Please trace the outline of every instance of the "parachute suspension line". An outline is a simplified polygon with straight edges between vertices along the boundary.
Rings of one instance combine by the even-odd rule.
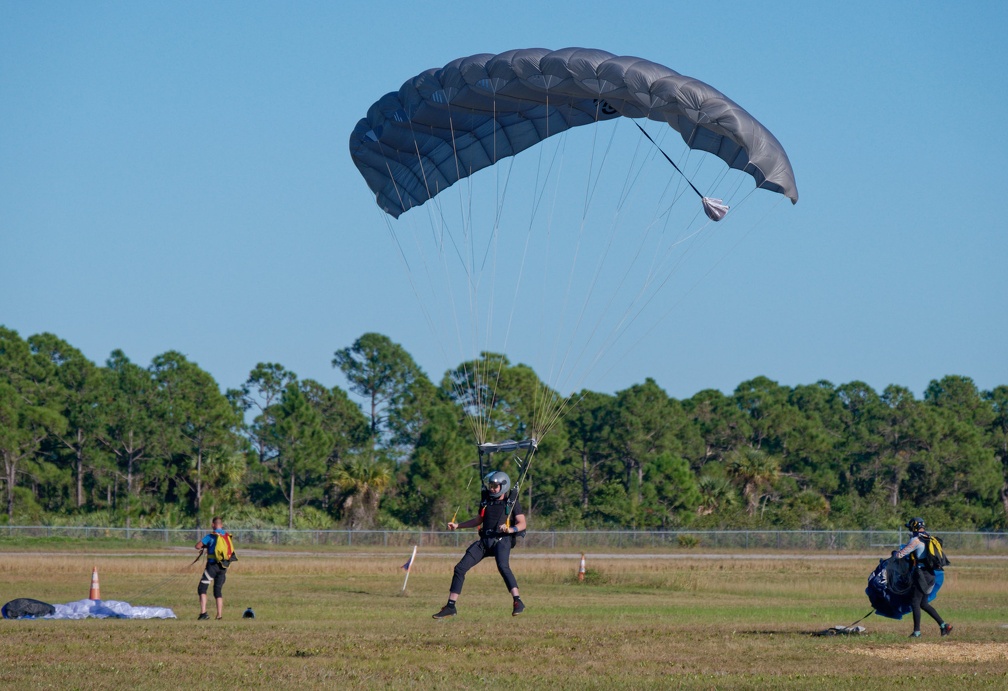
[[[465,187],[460,186],[458,190],[459,206],[459,213],[464,251],[460,253],[459,260],[465,270],[466,282],[468,288],[470,323],[475,324],[473,316],[478,309],[475,303],[475,297],[478,292],[478,281],[476,277],[474,251],[475,245],[472,221],[472,180],[467,174],[465,178]],[[452,146],[452,150],[456,173],[462,170],[458,153],[456,131],[453,112],[449,106],[449,122]],[[465,352],[462,348],[462,335],[457,312],[452,311],[455,322],[455,329],[458,339],[460,353]],[[446,264],[444,268],[446,276],[450,276],[451,272]],[[481,434],[477,433],[477,438],[481,438]]]
[[[642,340],[648,336],[676,309],[682,304],[685,300],[714,270],[725,258],[729,255],[764,222],[780,204],[784,197],[775,201],[771,208],[766,211],[743,235],[714,262],[702,276],[698,277],[688,289],[663,312],[661,316],[625,350],[631,351],[637,347]],[[755,187],[739,201],[738,206],[741,207],[755,191]],[[646,307],[645,303],[634,317],[635,320]],[[615,363],[604,373],[607,374],[614,367]],[[700,234],[699,230],[694,235]],[[664,280],[669,280],[670,276]]]
[[[494,165],[495,200],[494,213],[491,234],[487,244],[487,253],[491,258],[490,285],[487,293],[489,297],[487,311],[484,338],[487,345],[493,342],[493,316],[496,311],[496,294],[500,231],[500,226],[506,193],[510,179],[512,160],[509,165],[502,188],[500,166]],[[491,378],[492,363],[486,358],[483,375],[489,387],[489,398],[485,412],[486,429],[490,430],[503,364],[503,358],[498,359],[496,370]],[[493,114],[493,133],[491,157],[495,165],[498,160],[498,135],[501,129],[497,119],[498,105],[495,86],[493,86],[492,110]],[[505,333],[503,352],[506,352],[507,337],[509,332],[509,327]]]
[[[599,315],[590,328],[582,346],[573,359],[572,372],[577,371],[588,349],[598,336],[600,328],[607,314],[611,312],[616,297],[644,248],[647,238],[646,234],[641,240],[633,261],[625,270],[616,290],[611,292],[604,308],[599,311]],[[579,311],[575,326],[575,331],[580,331],[586,316],[589,304],[594,295],[616,239],[620,213],[619,207],[612,220],[607,243],[598,260],[583,302]],[[640,174],[643,163],[638,163],[635,153],[624,179],[621,194],[621,205],[625,201],[634,182]],[[574,342],[572,338],[563,359],[562,367],[566,372],[567,362],[571,358]],[[603,160],[603,166],[612,148],[616,127],[614,127]],[[608,347],[605,342],[599,348],[592,362],[597,361]],[[593,364],[580,377],[581,383],[595,365]],[[597,178],[594,184],[598,185],[600,178]]]
[[[660,263],[660,253],[654,253],[647,281],[623,312],[618,325],[599,346],[589,365],[581,372],[579,385],[596,369],[603,355],[618,341],[633,322],[633,308],[643,300],[650,286],[661,280],[655,264]],[[611,313],[618,288],[610,297],[608,303],[595,322],[588,337],[574,359],[575,363],[582,362],[591,343],[595,342],[606,314]],[[624,180],[618,210],[626,202],[630,191],[643,174],[644,161],[639,161],[636,152]],[[655,220],[646,226],[647,232],[638,246],[633,260],[623,274],[619,286],[625,285],[646,246],[653,229],[660,226],[657,222],[664,215],[668,224],[667,212],[659,215],[656,210]],[[538,428],[545,431],[552,428],[573,404],[578,403],[569,395],[566,399],[557,397],[552,414],[543,418]],[[596,287],[616,236],[618,218],[614,218],[608,244],[599,261],[592,282],[592,291]],[[579,315],[576,328],[580,330],[591,294],[588,295]],[[567,362],[574,348],[573,338],[561,366],[562,372],[567,370]],[[645,138],[639,136],[636,151],[641,150]],[[670,185],[674,179],[684,180],[683,176],[668,179]],[[575,364],[571,372],[580,371],[580,366]],[[594,184],[600,184],[598,178]],[[685,241],[680,239],[676,244]]]
[[[475,228],[472,210],[472,190],[471,177],[466,177],[469,193],[467,203],[463,204],[460,196],[460,216],[465,229],[466,247],[464,265],[466,270],[469,319],[469,332],[466,337],[469,343],[469,347],[464,347],[460,339],[459,353],[462,357],[462,365],[468,390],[461,392],[461,398],[468,396],[472,399],[466,416],[474,430],[477,441],[485,441],[488,427],[490,413],[484,397],[482,385],[483,377],[478,356],[472,361],[472,373],[467,371],[469,366],[464,357],[464,353],[479,353],[479,297],[481,281],[477,273]],[[459,159],[455,143],[454,124],[452,131],[453,151],[458,166]],[[492,160],[496,162],[495,151]],[[495,176],[499,174],[495,168]]]
[[[540,153],[534,190],[540,190],[539,179],[544,176],[541,192],[533,197],[523,253],[523,274],[525,261],[529,254],[534,224],[546,193],[546,181],[553,179],[553,170],[562,168],[563,152],[566,148],[567,142],[566,133],[561,133],[554,144],[553,154],[543,176],[543,147],[539,147]],[[548,417],[547,400],[550,394],[547,384],[541,378],[535,377],[536,389],[533,396],[532,413],[532,429],[535,437],[541,439],[546,435],[546,430],[543,420]],[[546,232],[543,264],[548,266],[553,244],[553,226],[552,221],[558,195],[559,175],[553,188],[552,202],[546,223]],[[545,309],[541,307],[539,311],[539,324],[536,338],[541,341],[545,339],[547,330],[545,326],[547,315]],[[547,290],[545,283],[546,276],[542,275],[543,283],[540,294],[545,295]],[[562,329],[551,329],[555,337]],[[547,377],[545,381],[552,381],[552,377]]]
[[[532,428],[535,435],[541,439],[549,432],[548,422],[558,394],[549,387],[547,382],[553,381],[552,372],[558,346],[559,334],[564,331],[562,320],[557,328],[546,329],[546,321],[551,318],[555,319],[556,315],[548,315],[543,304],[539,311],[538,340],[544,342],[548,340],[547,333],[552,333],[552,355],[550,359],[550,374],[544,379],[536,377],[533,397]],[[565,165],[568,140],[567,132],[563,131],[557,138],[549,166],[545,173],[545,180],[553,180],[551,201],[545,222],[546,228],[545,244],[542,265],[549,266],[554,244],[554,221]],[[549,291],[547,283],[548,274],[543,271],[540,295],[545,296]],[[538,203],[533,206],[529,221],[530,233],[538,211]],[[540,158],[540,165],[537,171],[537,189],[539,178],[543,172]],[[580,251],[580,237],[576,247],[574,263]],[[546,136],[550,137],[549,126],[549,117],[546,117]],[[570,280],[564,296],[564,303],[568,300]],[[547,93],[546,104],[549,111],[549,94]],[[546,185],[544,181],[543,186],[543,194],[540,199],[545,195]],[[558,106],[555,111],[562,117],[561,111]],[[565,314],[566,310],[562,309],[558,313]],[[554,168],[558,173],[553,175]]]
[[[548,266],[553,249],[553,220],[557,204],[562,173],[553,174],[554,168],[558,171],[563,170],[568,137],[565,131],[556,136],[552,155],[544,174],[541,155],[537,172],[535,189],[540,189],[539,178],[543,177],[542,192],[533,200],[526,243],[526,251],[531,238],[533,224],[538,215],[539,207],[545,197],[547,185],[544,181],[555,180],[552,189],[552,199],[546,221],[546,231],[543,266]],[[535,383],[536,387],[533,397],[532,429],[535,436],[541,440],[548,432],[551,407],[556,405],[555,400],[557,394],[549,388],[546,382],[553,380],[551,375],[544,380],[536,376]],[[545,309],[541,307],[539,315],[538,340],[544,341],[549,330],[554,336],[554,354],[551,364],[555,357],[558,334],[564,330],[560,328],[547,329],[545,325],[548,316]],[[546,277],[544,273],[541,294],[547,295]],[[547,117],[547,138],[549,135],[549,122]],[[547,108],[549,105],[549,97],[547,93]]]
[[[623,334],[632,326],[651,303],[662,291],[691,253],[699,237],[712,221],[708,220],[698,229],[686,237],[678,239],[665,249],[665,257],[660,262],[656,256],[648,271],[646,280],[624,312],[619,323],[613,330],[607,340],[606,350],[620,340]],[[663,275],[655,265],[663,262],[671,252],[674,247],[685,242],[689,242],[687,249],[671,266],[663,270]]]
[[[544,177],[542,192],[533,201],[527,231],[523,261],[528,254],[532,236],[533,227],[546,191],[545,181],[554,180],[550,210],[547,215],[543,254],[543,265],[548,266],[553,244],[553,219],[559,192],[561,174],[553,175],[554,168],[561,171],[564,167],[563,162],[567,144],[567,133],[560,133],[554,143],[555,147]],[[546,432],[544,421],[548,416],[548,402],[552,394],[545,382],[553,379],[549,375],[544,381],[536,377],[532,408],[532,428],[535,436],[541,440]],[[539,321],[537,338],[540,342],[545,340],[547,331],[545,324],[548,316],[545,309],[541,307],[539,311]],[[539,180],[543,175],[543,159],[541,155],[537,171],[535,190],[540,188]],[[546,280],[547,276],[542,274],[543,284],[540,290],[540,295],[546,295],[548,291]],[[550,330],[556,338],[563,328],[555,328]],[[557,346],[554,339],[554,352]]]
[[[440,197],[431,194],[432,205],[428,207],[428,217],[444,278],[450,288],[452,272],[448,268],[448,255],[445,240],[446,235],[454,252],[460,263],[464,268],[470,296],[473,292],[472,262],[465,259],[468,253],[460,246],[445,219]],[[411,286],[430,329],[438,343],[446,362],[449,358],[444,348],[444,343],[441,332],[419,291],[414,275],[398,237],[386,215],[386,224],[398,248],[407,270]],[[448,289],[448,294],[455,325],[456,338],[461,342],[461,334],[459,330],[458,308],[455,302],[455,290]],[[468,415],[466,417],[476,439],[481,441],[485,440],[485,425]],[[462,220],[464,240],[468,237],[463,189],[460,185],[460,216]],[[450,377],[452,386],[460,400],[470,399],[468,407],[472,408],[471,396],[467,397],[459,382],[454,377]],[[417,155],[420,169],[424,171],[423,160],[417,144],[417,138],[414,133],[414,149]],[[418,233],[414,232],[414,237],[417,243],[419,257],[423,258],[427,255],[423,250]],[[430,266],[424,261],[429,283],[432,287],[436,283],[430,273]],[[430,191],[425,171],[422,179],[429,195]],[[452,144],[455,151],[456,143],[454,126],[452,126]],[[456,170],[458,170],[458,156],[456,155]],[[468,372],[464,372],[466,379],[470,376]],[[481,407],[477,399],[477,410]],[[471,184],[469,194],[471,198]]]
[[[709,219],[695,231],[684,237],[680,237],[667,246],[663,255],[655,252],[645,282],[634,299],[629,304],[619,325],[612,332],[609,339],[613,344],[620,339],[625,331],[631,326],[650,303],[661,291],[689,255],[696,240],[710,225],[711,221],[719,220],[708,212],[705,204],[705,212]],[[695,192],[699,193],[688,177],[683,174],[681,168],[675,164],[659,145],[635,122],[636,126],[647,139],[652,142],[665,159],[670,162]],[[690,240],[690,247],[668,268],[659,270],[659,266],[665,263],[674,248]],[[645,299],[645,294],[657,283],[650,296]],[[666,228],[668,223],[667,211],[664,215]],[[678,199],[677,193],[672,202],[673,207]],[[718,179],[723,179],[726,173],[722,172]],[[635,309],[635,305],[639,305],[639,309]],[[664,278],[660,277],[664,271]]]
[[[610,330],[607,336],[598,347],[588,365],[584,367],[580,378],[581,382],[597,367],[601,359],[623,336],[644,309],[678,269],[679,264],[684,261],[684,257],[671,267],[663,280],[658,267],[664,262],[672,248],[701,233],[703,229],[709,226],[709,219],[702,227],[687,237],[675,240],[665,251],[665,259],[660,252],[653,252],[650,267],[646,273],[646,280],[626,306],[616,326]],[[664,224],[668,224],[668,210],[659,214],[657,210],[654,220],[646,226],[646,232],[637,247],[636,253],[619,280],[617,289],[612,294],[601,316],[611,311],[614,303],[613,298],[628,281],[629,277],[645,249],[653,229],[661,225],[657,222],[665,216]],[[592,331],[592,338],[585,342],[577,356],[576,362],[580,362],[585,356],[588,348],[601,326],[601,317],[596,323]],[[628,170],[627,177],[628,183],[638,180],[643,171],[643,164],[638,165],[634,162]],[[676,191],[672,204],[674,206],[680,195]],[[653,289],[655,293],[648,297],[648,291]],[[638,139],[638,147],[643,141],[643,137]],[[660,205],[660,197],[655,204]],[[652,288],[657,283],[659,288]],[[646,137],[654,144],[653,139]],[[682,180],[685,176],[677,178]]]
[[[478,441],[484,444],[491,426],[497,393],[503,369],[504,358],[486,357],[484,348],[480,346],[480,311],[483,305],[480,299],[481,290],[487,290],[486,311],[483,337],[488,344],[492,342],[493,315],[496,308],[495,300],[497,277],[497,259],[499,252],[500,225],[505,201],[513,168],[513,159],[510,159],[502,184],[500,167],[494,166],[496,201],[492,230],[478,261],[476,256],[475,232],[470,233],[471,243],[470,263],[468,272],[472,279],[469,283],[471,338],[471,347],[467,350],[460,347],[460,352],[471,352],[476,354],[472,362],[472,372],[468,371],[468,364],[462,365],[468,390],[463,390],[461,383],[456,383],[456,393],[461,400],[468,401],[468,418]],[[497,101],[493,99],[494,123],[491,154],[492,160],[497,161],[498,155],[496,113]],[[483,281],[475,278],[482,275],[489,262],[490,267],[489,276],[490,287],[483,286]],[[468,216],[470,229],[475,230],[470,207]],[[510,322],[505,337],[510,335]]]
[[[561,419],[571,404],[571,395],[563,396],[543,385],[537,388],[540,393],[535,406],[537,413],[535,426],[541,439]],[[613,128],[596,173],[595,155],[600,149],[597,136],[593,136],[591,163],[586,179],[585,198],[577,248],[584,235],[588,213],[596,189],[601,182],[601,174],[615,141],[616,129]],[[600,278],[616,237],[618,210],[610,228],[609,240],[605,250],[596,264],[589,290],[579,311],[573,327],[574,331],[580,331],[584,322],[588,306],[599,284]],[[559,336],[565,329],[554,329],[554,344],[548,381],[554,381],[554,370],[559,369],[556,379],[566,383],[573,375],[573,371],[568,372],[568,366],[574,347],[574,339],[570,339],[562,358],[557,357]],[[584,346],[574,359],[574,363],[581,362],[586,348],[597,338],[599,326],[603,320],[606,312],[611,311],[613,296],[610,296],[609,304],[591,329]],[[635,154],[634,161],[624,181],[621,202],[625,200],[634,181],[642,172],[642,164],[635,163],[639,157]],[[572,280],[577,264],[577,253],[571,265],[563,304],[568,304],[572,289]],[[587,375],[586,371],[581,377],[582,381]],[[638,143],[638,152],[642,147]]]
[[[490,376],[492,364],[484,354],[485,350],[480,345],[480,317],[479,282],[471,287],[470,298],[471,302],[472,346],[469,351],[474,353],[474,375],[473,390],[478,400],[477,412],[481,431],[478,440],[486,441],[492,422],[499,379],[500,366],[494,377]],[[499,224],[503,202],[501,189],[500,170],[495,164],[493,168],[494,176],[495,202],[493,222],[480,265],[480,276],[489,258],[491,267],[483,337],[483,342],[488,344],[492,342],[493,315],[495,310],[494,294],[496,283],[497,260],[499,248]],[[493,163],[498,162],[498,146],[497,141],[498,129],[496,92],[494,91],[492,102],[492,113],[493,133],[490,157]],[[473,271],[476,272],[475,257]]]
[[[194,561],[170,574],[163,579],[155,583],[151,586],[135,594],[128,595],[125,599],[128,603],[143,599],[155,593],[159,593],[169,585],[174,586],[174,582],[189,575],[191,567],[204,555],[201,551]]]
[[[448,259],[448,253],[446,249],[445,236],[450,242],[450,246],[464,267],[464,249],[460,247],[445,218],[444,210],[440,197],[432,197],[432,203],[428,208],[428,219],[436,250],[436,256],[446,283],[449,287],[448,294],[457,339],[461,338],[458,328],[459,321],[457,316],[458,308],[455,298],[455,291],[450,289],[452,273],[447,269]],[[444,348],[443,325],[433,324],[433,318],[428,318],[429,324],[433,334],[447,362],[448,358]],[[418,233],[414,233],[417,247],[417,255],[424,258],[427,256]],[[426,270],[428,282],[432,287],[437,283],[431,273],[429,264],[425,261],[424,265]],[[418,300],[427,312],[426,306],[423,300]],[[467,275],[466,280],[472,280]]]
[[[596,155],[599,149],[598,142],[598,128],[592,128],[592,144],[585,184],[584,200],[576,240],[571,258],[565,287],[559,314],[565,314],[573,292],[574,280],[581,255],[588,219],[588,213],[609,154],[615,134],[615,127],[596,169]],[[560,372],[564,371],[574,339],[569,339],[566,351],[557,363],[560,335],[567,330],[562,326],[555,330],[551,349],[549,381],[554,379],[554,369],[558,367]],[[585,311],[595,289],[607,251],[597,265],[591,283],[572,328],[573,333],[579,332]],[[555,398],[543,390],[543,418],[540,423],[545,426],[548,420],[553,417],[555,410],[546,408],[545,401],[546,397]],[[595,121],[599,120],[603,101],[599,97],[595,102]],[[559,405],[556,400],[551,400],[551,406]]]
[[[533,189],[529,221],[526,227],[526,235],[521,260],[519,264],[515,282],[515,289],[511,299],[511,305],[506,326],[503,344],[504,354],[510,340],[510,336],[515,320],[519,296],[523,282],[531,246],[535,219],[545,191],[536,193],[540,187],[538,183],[543,167],[543,153],[540,147],[537,169],[536,184]],[[532,417],[530,426],[534,433],[539,429],[538,416],[538,403],[539,395],[537,382],[537,391],[533,394]],[[498,363],[495,382],[495,390],[503,370],[504,358],[499,358]],[[548,165],[550,172],[556,162],[556,152]],[[549,110],[549,97],[547,93],[546,106],[547,113]],[[503,209],[503,199],[498,207]],[[546,236],[548,245],[549,231]]]
[[[438,329],[432,315],[420,293],[415,276],[398,236],[394,231],[388,214],[381,213],[390,235],[396,245],[407,272],[407,276],[412,290],[426,322],[446,361],[448,360],[448,355],[444,348],[443,340],[438,337]],[[431,280],[429,268],[426,261],[423,261],[429,281]],[[421,252],[420,257],[425,256]],[[451,300],[454,305],[453,296]]]
[[[557,412],[563,405],[564,397],[546,383],[555,380],[554,372],[557,368],[560,334],[565,332],[563,321],[553,328],[547,329],[545,322],[549,318],[555,319],[556,315],[547,315],[544,308],[540,310],[539,341],[551,340],[551,351],[548,374],[545,378],[536,377],[533,401],[533,419],[532,428],[536,437],[542,440],[551,429]],[[549,258],[553,250],[554,219],[562,185],[563,171],[566,167],[565,163],[568,138],[566,130],[558,136],[549,167],[545,172],[546,179],[554,181],[552,188],[552,200],[546,222],[545,254],[542,263],[544,267],[551,265]],[[581,249],[585,217],[582,213],[579,236],[573,255],[563,300],[564,307],[570,299],[572,282]],[[543,281],[541,295],[548,295],[547,279],[549,275],[544,272],[541,277]],[[591,185],[586,183],[586,198],[591,196]],[[566,308],[560,308],[559,315],[566,315]],[[543,172],[540,164],[536,180]],[[534,213],[530,219],[530,229],[535,217]],[[546,188],[545,182],[542,186],[544,195]],[[552,333],[552,338],[547,337],[546,333]],[[559,171],[554,177],[553,170]],[[547,129],[550,124],[547,117]]]
[[[643,137],[638,137],[630,165],[628,170],[633,171],[636,167],[636,173],[629,172],[625,180],[616,204],[617,214],[621,211],[629,198],[630,192],[635,186],[644,170],[644,161],[638,167],[636,163],[639,154],[646,160],[647,154],[643,152]],[[652,152],[655,147],[651,147]]]

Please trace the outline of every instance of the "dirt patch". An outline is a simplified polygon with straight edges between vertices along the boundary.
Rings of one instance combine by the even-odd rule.
[[[949,643],[915,643],[896,646],[857,648],[848,649],[850,653],[881,658],[894,661],[926,659],[960,663],[990,662],[1008,660],[1008,643]]]

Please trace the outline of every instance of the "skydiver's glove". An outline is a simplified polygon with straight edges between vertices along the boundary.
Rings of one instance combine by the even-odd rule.
[[[897,558],[898,554],[898,550],[893,550],[891,553],[891,558]]]

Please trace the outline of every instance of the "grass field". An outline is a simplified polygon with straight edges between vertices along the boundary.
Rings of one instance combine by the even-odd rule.
[[[0,545],[0,601],[26,596],[57,604],[87,598],[92,567],[98,566],[103,598],[173,608],[178,620],[0,621],[0,684],[4,688],[114,688],[177,689],[185,687],[286,688],[472,688],[496,684],[514,688],[865,688],[904,683],[940,688],[1008,688],[1008,559],[955,554],[936,608],[956,627],[954,635],[940,640],[937,627],[925,616],[923,639],[908,641],[911,623],[868,616],[862,636],[812,637],[811,632],[851,623],[871,609],[863,592],[875,556],[795,555],[588,554],[586,582],[575,579],[579,556],[515,551],[512,562],[528,611],[513,619],[511,601],[491,561],[471,571],[455,618],[439,622],[430,618],[446,598],[452,568],[462,551],[419,552],[404,596],[400,594],[408,552],[382,550],[297,552],[239,550],[241,559],[229,570],[224,621],[198,621],[195,588],[201,566],[189,566],[195,551],[127,552],[120,546],[36,542]],[[255,609],[255,620],[240,618],[246,607]]]

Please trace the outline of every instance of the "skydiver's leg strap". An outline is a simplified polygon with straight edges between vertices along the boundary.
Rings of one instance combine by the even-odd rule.
[[[481,540],[478,540],[469,546],[462,558],[457,564],[454,569],[450,592],[460,594],[464,583],[466,573],[474,566],[480,562],[486,555],[483,549]]]

